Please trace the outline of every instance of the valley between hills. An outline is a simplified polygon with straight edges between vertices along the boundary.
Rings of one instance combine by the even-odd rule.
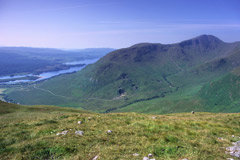
[[[161,114],[196,111],[201,112],[240,112],[240,90],[239,86],[240,80],[240,42],[227,43],[212,35],[202,35],[197,37],[174,44],[146,43],[137,44],[130,47],[112,51],[93,64],[89,65],[82,70],[76,73],[58,76],[42,82],[10,86],[3,86],[0,88],[6,88],[4,100],[27,105],[51,105],[67,107],[72,107],[101,113],[116,112],[158,113]]]

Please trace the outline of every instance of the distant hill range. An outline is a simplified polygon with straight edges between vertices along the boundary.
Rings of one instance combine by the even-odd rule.
[[[77,107],[100,112],[118,112],[131,111],[151,113],[161,113],[182,112],[194,110],[199,111],[222,112],[240,112],[240,73],[240,42],[231,43],[227,43],[212,35],[202,35],[192,39],[173,44],[147,43],[136,44],[130,47],[113,51],[102,58],[94,64],[88,66],[80,72],[70,75],[63,75],[41,83],[37,84],[38,89],[32,86],[27,87],[25,91],[23,89],[14,91],[8,94],[8,98],[24,104],[46,104]],[[39,88],[51,91],[53,94],[39,90]]]
[[[112,51],[114,50],[110,48],[95,48],[91,49],[71,50],[65,50],[50,48],[42,48],[20,47],[0,47],[0,76],[5,75],[13,75],[21,73],[32,73],[39,70],[46,70],[46,68],[53,67],[59,67],[62,63],[72,61],[87,59],[99,58]]]

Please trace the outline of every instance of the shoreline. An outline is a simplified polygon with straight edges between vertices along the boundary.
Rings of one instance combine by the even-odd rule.
[[[71,74],[79,71],[84,68],[84,67],[88,65],[86,64],[81,64],[77,65],[70,65],[72,66],[67,69],[59,70],[58,70],[46,72],[44,72],[40,74],[27,75],[24,77],[14,78],[14,77],[11,79],[0,79],[0,85],[18,85],[29,84],[38,82],[42,82],[42,81],[50,79],[57,76],[67,74]],[[77,68],[78,67],[82,67],[77,70],[70,71],[65,73],[55,73],[57,74],[46,78],[43,78],[45,77],[40,75],[42,74],[49,74],[47,73],[52,74],[50,73],[55,74],[51,72],[57,72],[66,71],[73,68]],[[14,81],[21,81],[23,82],[18,82],[14,83]],[[12,82],[13,80],[13,83],[12,84],[8,82]],[[34,77],[39,77],[37,78],[32,78]],[[25,83],[24,81],[25,79]]]

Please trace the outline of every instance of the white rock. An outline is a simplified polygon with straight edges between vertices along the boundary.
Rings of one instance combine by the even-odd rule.
[[[153,154],[149,153],[151,154],[148,154],[148,157],[144,157],[143,160],[155,160],[155,158],[150,159],[152,158],[149,157],[153,157]]]
[[[181,159],[184,160],[189,160],[187,158],[183,158],[185,159]]]
[[[60,135],[65,135],[69,132],[67,130],[65,131],[63,131],[56,134],[57,136]]]
[[[133,156],[139,156],[139,154],[138,153],[134,153]]]
[[[83,122],[79,121],[78,120],[78,124],[81,124]]]
[[[99,156],[95,156],[92,160],[97,160]]]
[[[110,130],[108,130],[107,133],[110,134],[113,132]]]
[[[152,119],[156,119],[156,116],[153,116]]]
[[[78,135],[83,136],[84,132],[79,130],[80,131],[75,131],[75,134]]]
[[[153,157],[153,154],[149,153],[151,154],[148,154],[149,159],[150,158]]]
[[[238,142],[233,143],[234,146],[227,147],[226,150],[231,156],[234,156],[240,158],[240,141],[236,141]]]
[[[227,160],[235,160],[232,158],[227,158]]]

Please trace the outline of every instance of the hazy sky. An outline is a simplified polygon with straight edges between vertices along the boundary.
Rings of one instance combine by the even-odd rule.
[[[0,46],[19,46],[42,47],[69,48],[84,48],[109,47],[116,48],[127,47],[137,43],[144,42],[173,43],[194,37],[203,34],[212,34],[227,42],[240,41],[240,0],[0,0]]]

